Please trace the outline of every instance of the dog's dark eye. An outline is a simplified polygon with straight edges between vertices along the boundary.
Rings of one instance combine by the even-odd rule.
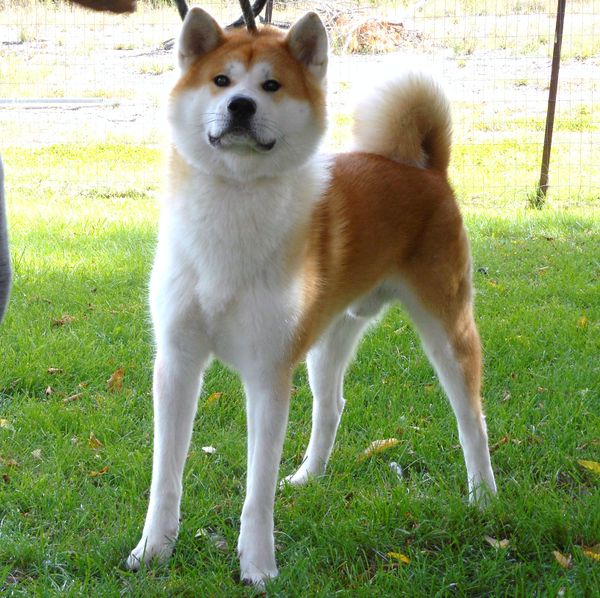
[[[274,92],[278,90],[281,86],[281,85],[278,81],[271,79],[266,81],[265,81],[262,86],[263,90],[267,92]]]
[[[216,86],[221,87],[225,87],[229,86],[231,82],[229,78],[225,75],[217,75],[213,80]]]

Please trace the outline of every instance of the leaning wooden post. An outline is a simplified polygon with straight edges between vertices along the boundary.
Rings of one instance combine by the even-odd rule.
[[[564,21],[566,4],[566,0],[558,0],[558,4],[551,71],[551,75],[545,132],[541,171],[539,185],[537,191],[535,203],[535,207],[541,208],[545,202],[548,188],[549,168],[554,120],[558,83]]]

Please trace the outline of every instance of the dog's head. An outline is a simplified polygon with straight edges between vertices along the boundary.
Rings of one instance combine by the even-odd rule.
[[[177,47],[177,57],[181,75],[171,94],[169,114],[174,144],[181,155],[191,164],[203,171],[240,180],[246,180],[280,173],[303,164],[315,150],[325,130],[325,102],[324,81],[327,65],[327,35],[319,17],[313,13],[306,14],[285,34],[274,28],[264,27],[256,35],[243,30],[225,31],[202,9],[195,7],[187,13]]]

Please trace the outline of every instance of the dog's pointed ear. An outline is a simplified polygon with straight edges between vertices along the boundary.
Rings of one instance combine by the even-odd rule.
[[[292,54],[296,59],[307,67],[309,71],[319,79],[323,79],[326,73],[328,58],[328,42],[326,30],[321,20],[317,14],[313,12],[308,12],[292,26],[286,38],[288,47]]]
[[[219,46],[224,40],[224,36],[223,31],[216,21],[205,11],[198,7],[192,7],[188,12],[184,20],[177,47],[177,55],[179,67],[183,70],[188,69],[198,57],[209,52]]]

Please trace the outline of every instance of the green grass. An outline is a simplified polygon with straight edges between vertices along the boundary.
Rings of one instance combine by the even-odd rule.
[[[525,211],[467,210],[466,218],[473,247],[478,320],[485,350],[485,402],[500,497],[483,513],[466,505],[466,477],[453,418],[402,309],[394,308],[366,338],[345,380],[347,405],[328,474],[303,488],[278,491],[275,513],[280,577],[267,588],[271,596],[555,596],[563,588],[566,596],[592,596],[600,585],[600,564],[583,555],[581,547],[600,543],[600,478],[578,466],[579,459],[600,461],[599,414],[600,386],[599,211]],[[208,371],[185,475],[182,530],[176,553],[168,566],[135,574],[122,570],[123,560],[140,535],[150,479],[152,431],[150,388],[152,344],[146,304],[146,285],[155,241],[160,155],[155,149],[115,143],[101,146],[56,146],[33,151],[10,148],[5,154],[16,278],[10,309],[0,332],[0,594],[19,596],[251,596],[254,592],[238,584],[235,548],[245,480],[245,424],[241,386],[234,374],[217,364]],[[299,368],[281,471],[285,476],[299,465],[310,431],[310,401],[304,368]],[[400,444],[366,461],[357,457],[374,439],[398,437]],[[226,538],[228,547],[223,552],[195,532],[208,527]],[[125,370],[123,389],[112,393],[106,382],[119,367]],[[573,556],[573,568],[563,570],[553,558],[554,549]],[[412,559],[408,565],[394,564],[386,553],[399,551]],[[508,549],[494,549],[484,536],[510,540]],[[388,465],[392,460],[401,464],[406,475],[400,481]],[[204,455],[202,445],[215,445],[217,454]],[[102,445],[88,442],[92,433]]]

